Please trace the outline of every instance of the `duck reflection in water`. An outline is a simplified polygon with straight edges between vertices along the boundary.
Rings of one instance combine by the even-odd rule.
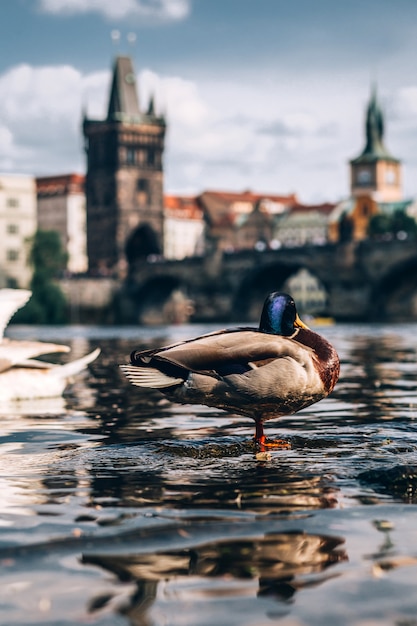
[[[343,538],[299,532],[267,534],[257,539],[244,539],[215,542],[184,549],[143,554],[129,554],[111,555],[83,554],[82,563],[96,565],[115,574],[121,582],[135,582],[136,586],[128,607],[118,609],[128,616],[134,626],[143,626],[154,623],[149,613],[158,602],[157,591],[159,582],[175,586],[175,599],[178,603],[183,602],[190,608],[195,593],[196,608],[203,598],[212,599],[213,592],[211,580],[216,578],[223,586],[222,597],[232,599],[237,596],[242,597],[255,595],[260,598],[269,598],[284,604],[283,611],[287,612],[288,603],[297,591],[322,583],[337,574],[329,575],[322,574],[328,567],[347,560]],[[89,610],[94,611],[101,604],[93,599]],[[258,581],[255,590],[251,581]],[[194,579],[195,585],[190,583],[190,578]],[[157,609],[160,616],[163,608]]]

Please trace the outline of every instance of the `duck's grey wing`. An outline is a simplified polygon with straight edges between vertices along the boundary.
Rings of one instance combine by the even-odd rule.
[[[5,289],[0,289],[0,342],[3,338],[5,329],[10,320],[18,309],[22,308],[30,298],[33,293],[29,290],[3,288]]]
[[[214,371],[221,372],[225,368],[239,365],[247,369],[254,367],[259,363],[279,357],[291,356],[295,359],[300,351],[310,350],[285,337],[263,333],[255,330],[237,330],[233,332],[225,332],[207,335],[198,338],[184,343],[154,351],[133,354],[131,364],[140,366],[153,365],[160,363],[172,364],[190,371]]]

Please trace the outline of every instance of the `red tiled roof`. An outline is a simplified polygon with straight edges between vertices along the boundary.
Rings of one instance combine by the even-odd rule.
[[[264,199],[269,199],[273,201],[287,204],[288,203],[298,203],[295,192],[287,195],[278,195],[270,193],[265,193],[253,192],[250,190],[246,190],[242,192],[235,192],[211,190],[208,190],[201,193],[200,196],[210,196],[214,198],[228,202],[240,201],[255,202]]]
[[[234,192],[213,190],[209,190],[201,193],[198,197],[200,203],[204,210],[206,218],[212,227],[224,228],[234,225],[242,213],[248,214],[252,212],[258,203],[262,201],[274,203],[281,206],[283,209],[298,202],[296,194],[282,195],[254,192],[247,190],[240,192]],[[245,204],[250,207],[244,207]]]
[[[335,207],[337,205],[333,203],[326,203],[311,205],[297,203],[290,206],[290,212],[299,213],[305,212],[314,211],[325,214],[325,215],[329,215]]]
[[[165,214],[175,217],[186,219],[190,219],[203,220],[203,212],[196,196],[184,196],[164,195],[164,208]]]
[[[85,176],[81,174],[71,173],[73,174],[68,174],[52,176],[38,177],[36,179],[37,194],[46,196],[55,195],[64,195],[72,193],[80,193],[84,192]]]

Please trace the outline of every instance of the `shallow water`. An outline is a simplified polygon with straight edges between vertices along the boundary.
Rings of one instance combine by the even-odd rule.
[[[37,624],[71,625],[76,624],[154,626],[262,626],[275,623],[292,626],[417,624],[417,325],[369,327],[337,325],[318,328],[337,348],[342,360],[341,378],[332,396],[294,416],[266,424],[267,435],[287,439],[292,448],[273,451],[271,461],[257,462],[251,440],[254,430],[252,421],[204,407],[171,405],[160,394],[131,387],[118,368],[133,348],[155,346],[196,335],[213,328],[192,326],[160,328],[44,328],[9,326],[8,337],[59,341],[71,345],[71,359],[101,345],[102,353],[85,374],[79,376],[61,400],[23,403],[0,407],[0,576],[0,623],[6,625]]]

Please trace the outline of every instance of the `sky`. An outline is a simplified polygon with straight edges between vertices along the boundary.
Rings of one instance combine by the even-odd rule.
[[[411,0],[351,0],[347,3],[330,0],[114,0],[0,0],[0,172],[26,173],[37,176],[86,171],[81,126],[83,111],[92,119],[104,119],[107,109],[113,60],[118,53],[131,55],[137,75],[140,104],[145,111],[150,97],[154,94],[157,111],[166,115],[167,131],[164,164],[166,194],[196,194],[208,189],[284,194],[295,192],[302,203],[335,202],[349,195],[349,160],[359,155],[365,143],[365,113],[373,83],[385,116],[385,144],[389,151],[403,162],[404,197],[417,197],[417,1]]]

